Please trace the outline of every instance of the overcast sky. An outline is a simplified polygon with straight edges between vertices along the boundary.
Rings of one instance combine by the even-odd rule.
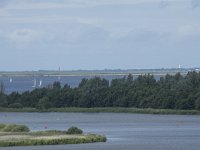
[[[29,70],[52,69],[56,70],[60,67],[64,70],[89,69],[114,69],[159,68],[167,68],[176,67],[180,64],[184,67],[200,67],[200,0],[0,0],[0,70]]]

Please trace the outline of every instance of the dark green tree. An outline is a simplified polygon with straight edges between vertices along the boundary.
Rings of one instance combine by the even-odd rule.
[[[50,102],[48,97],[44,97],[40,99],[39,100],[39,101],[37,105],[37,108],[40,109],[48,109],[52,107],[52,106],[51,102]]]

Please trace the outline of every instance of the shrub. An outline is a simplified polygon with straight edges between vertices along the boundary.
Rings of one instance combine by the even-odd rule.
[[[12,132],[29,132],[30,130],[27,126],[23,125],[18,125],[16,126],[14,127],[16,128],[13,128]]]
[[[4,128],[6,125],[4,124],[0,124],[0,130]]]
[[[48,109],[52,107],[52,105],[50,101],[49,102],[49,98],[45,96],[46,97],[44,97],[40,99],[39,100],[38,104],[37,105],[37,109]]]
[[[71,127],[67,130],[67,134],[82,134],[84,132],[82,130],[76,127],[73,126]]]
[[[7,107],[8,105],[8,103],[6,95],[2,94],[0,94],[0,107]]]
[[[200,110],[200,98],[198,98],[195,102],[195,108],[198,110]]]
[[[14,103],[12,104],[11,104],[7,107],[12,108],[23,108],[23,105],[19,103]]]
[[[0,131],[5,132],[29,132],[30,130],[27,126],[23,125],[9,124],[10,125],[5,125],[4,127],[0,129]]]

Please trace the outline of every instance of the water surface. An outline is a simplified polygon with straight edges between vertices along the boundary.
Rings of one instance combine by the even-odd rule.
[[[66,129],[73,125],[82,128],[86,133],[90,133],[105,134],[109,140],[105,143],[84,144],[76,145],[68,145],[46,146],[17,147],[4,148],[0,148],[0,150],[93,150],[135,150],[199,150],[200,144],[200,116],[196,115],[148,115],[136,114],[114,113],[0,113],[0,119],[2,123],[9,123],[24,124],[30,127],[31,131],[44,130],[44,125],[47,124],[49,129],[53,129],[62,130]]]

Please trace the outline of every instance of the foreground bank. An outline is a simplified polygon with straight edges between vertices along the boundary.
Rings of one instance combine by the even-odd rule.
[[[61,131],[53,130],[45,131],[29,132],[29,131],[28,127],[21,125],[8,125],[0,124],[0,147],[20,146],[25,146],[44,145],[52,145],[71,144],[76,144],[89,143],[102,142],[106,142],[106,137],[101,135],[91,134],[82,134],[82,130],[79,129],[75,127],[69,128],[68,131]]]
[[[0,112],[74,112],[91,113],[129,113],[146,114],[172,114],[189,115],[199,115],[200,113],[200,111],[198,110],[183,110],[165,109],[161,109],[143,108],[144,109],[136,108],[116,107],[104,107],[88,108],[70,107],[65,107],[63,108],[55,108],[45,109],[27,108],[19,108],[21,109],[13,108],[0,108]]]

